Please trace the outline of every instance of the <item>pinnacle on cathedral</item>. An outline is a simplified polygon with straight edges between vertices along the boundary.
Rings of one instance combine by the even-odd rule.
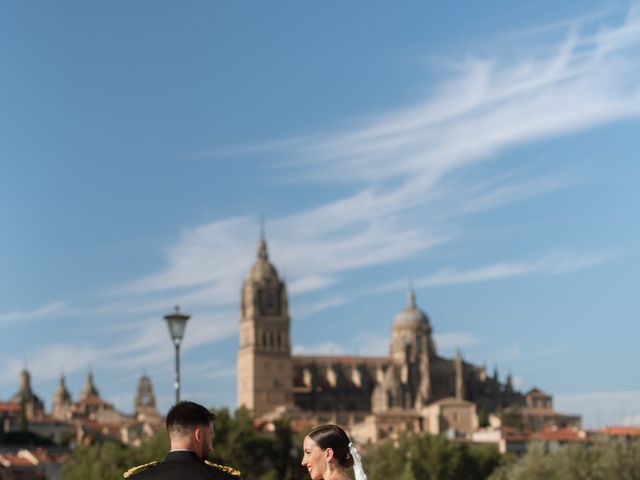
[[[263,282],[267,283],[279,280],[277,270],[269,260],[266,240],[263,232],[262,232],[258,247],[257,255],[257,259],[250,271],[249,278],[247,278],[256,282]]]
[[[394,326],[399,326],[413,328],[417,328],[430,324],[427,315],[422,310],[417,307],[415,293],[411,287],[407,294],[407,303],[404,309],[403,309],[394,317]]]
[[[52,402],[52,416],[56,418],[66,418],[69,413],[70,407],[72,403],[71,395],[66,386],[64,374],[61,374],[58,385],[54,394]]]
[[[141,376],[138,384],[134,401],[135,413],[136,418],[140,421],[150,421],[156,423],[161,421],[161,417],[159,413],[156,409],[156,401],[150,377],[146,373]]]
[[[80,397],[81,400],[85,400],[92,396],[99,397],[99,393],[93,381],[93,376],[92,369],[89,369],[86,382],[81,392]]]
[[[71,395],[66,386],[64,373],[60,375],[60,376],[58,385],[54,394],[54,402],[57,398],[62,404],[64,402],[71,403]]]
[[[152,386],[149,376],[145,374],[140,379],[137,388],[134,404],[136,412],[141,409],[148,408],[156,408],[156,402],[155,397]]]

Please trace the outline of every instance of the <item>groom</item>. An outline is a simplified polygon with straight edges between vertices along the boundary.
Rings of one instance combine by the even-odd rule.
[[[135,480],[240,480],[240,472],[232,468],[211,463],[206,460],[209,453],[213,451],[214,425],[215,416],[204,407],[196,403],[188,401],[182,401],[173,406],[167,414],[166,424],[172,448],[163,462],[153,462],[128,469],[123,476]]]

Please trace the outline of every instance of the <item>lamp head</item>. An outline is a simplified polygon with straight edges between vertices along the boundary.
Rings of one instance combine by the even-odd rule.
[[[180,312],[179,306],[175,305],[175,311],[171,313],[164,316],[168,326],[171,337],[173,341],[176,345],[180,344],[184,335],[186,324],[190,316]]]

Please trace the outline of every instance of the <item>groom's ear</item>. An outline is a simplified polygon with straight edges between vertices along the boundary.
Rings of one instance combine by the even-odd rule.
[[[200,426],[196,426],[194,429],[193,434],[194,438],[197,443],[201,443],[202,439],[203,432],[202,431],[202,427]]]

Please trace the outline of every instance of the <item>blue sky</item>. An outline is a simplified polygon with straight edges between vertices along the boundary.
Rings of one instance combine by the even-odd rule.
[[[554,394],[558,409],[584,415],[587,426],[640,423],[640,388],[633,368],[638,364],[640,231],[634,212],[639,202],[640,6],[618,1],[562,2],[456,2],[455,6],[408,2],[396,6],[384,2],[136,2],[5,2],[0,5],[0,206],[2,269],[0,280],[0,401],[14,394],[25,361],[32,373],[34,390],[49,403],[61,370],[75,398],[91,365],[100,393],[124,411],[131,411],[136,382],[143,372],[150,373],[162,410],[172,403],[172,349],[162,317],[178,302],[191,315],[183,350],[183,395],[212,406],[235,405],[235,363],[241,282],[255,257],[261,216],[265,218],[270,255],[289,287],[294,349],[298,352],[386,355],[393,315],[404,306],[407,286],[412,281],[421,307],[429,314],[440,353],[450,357],[458,346],[467,360],[513,374],[522,390],[537,386]]]

